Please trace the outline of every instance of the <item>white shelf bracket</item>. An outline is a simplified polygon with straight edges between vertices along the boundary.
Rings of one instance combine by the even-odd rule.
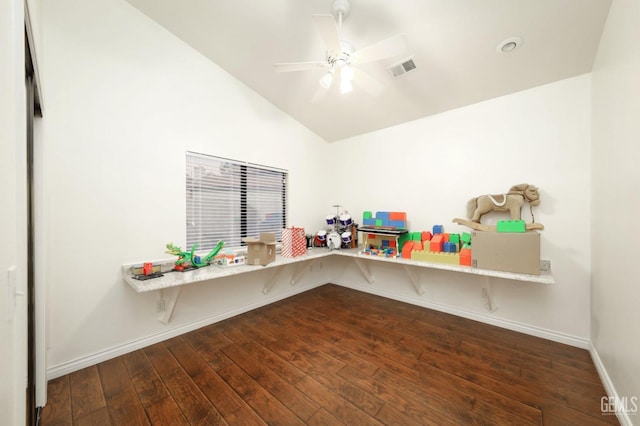
[[[181,292],[182,286],[173,287],[160,289],[158,293],[158,320],[167,325],[171,320],[173,316],[175,308]]]
[[[489,276],[485,276],[485,281],[486,285],[483,289],[484,294],[487,300],[487,308],[490,312],[494,312],[498,309],[494,302],[493,298],[493,294],[491,282],[491,278]]]
[[[361,272],[370,284],[374,284],[375,279],[373,275],[370,271],[367,266],[362,260],[355,258],[354,259],[354,260]]]
[[[277,267],[275,272],[267,282],[266,281],[262,291],[265,295],[269,293],[275,284],[276,281],[281,271],[281,270],[285,269],[284,266],[279,266],[281,267]]]
[[[297,268],[290,280],[290,285],[293,286],[302,278],[307,271],[307,270],[311,270],[312,266],[315,262],[315,260],[312,260],[307,263],[301,263]]]
[[[416,291],[421,296],[424,292],[424,290],[421,283],[419,271],[418,273],[414,273],[409,266],[405,265],[403,265],[403,267],[405,271],[412,283]]]

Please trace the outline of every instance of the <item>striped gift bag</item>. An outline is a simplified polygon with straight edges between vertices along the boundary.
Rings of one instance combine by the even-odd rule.
[[[283,229],[282,236],[282,250],[281,255],[284,257],[294,257],[306,254],[306,237],[304,228],[299,228],[291,226],[293,227]]]

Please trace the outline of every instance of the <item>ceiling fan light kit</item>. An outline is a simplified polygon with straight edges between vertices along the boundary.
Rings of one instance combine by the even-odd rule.
[[[314,23],[326,47],[327,52],[325,60],[316,62],[278,63],[273,65],[277,72],[305,71],[305,70],[324,69],[328,71],[319,79],[320,90],[327,90],[332,87],[337,73],[340,78],[340,92],[344,94],[352,91],[354,83],[373,96],[381,93],[383,85],[375,79],[354,66],[364,63],[371,62],[407,54],[407,43],[405,35],[399,35],[385,39],[377,43],[357,50],[347,41],[342,38],[342,22],[350,12],[350,5],[348,0],[333,0],[332,5],[332,15],[312,15]]]
[[[325,89],[329,89],[331,86],[333,82],[335,75],[335,69],[331,69],[321,77],[319,81],[320,86],[324,88]]]
[[[341,94],[345,94],[350,92],[353,90],[353,86],[350,80],[344,79],[342,79],[340,85],[340,90]]]

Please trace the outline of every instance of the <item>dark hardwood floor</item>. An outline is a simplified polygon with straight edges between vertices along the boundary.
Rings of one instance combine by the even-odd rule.
[[[193,425],[226,424],[246,425],[271,424],[288,425],[305,424],[389,425],[506,424],[594,425],[618,422],[614,416],[602,416],[599,403],[604,391],[588,351],[333,285],[326,285],[279,302],[53,380],[48,385],[48,403],[44,409],[41,425]]]

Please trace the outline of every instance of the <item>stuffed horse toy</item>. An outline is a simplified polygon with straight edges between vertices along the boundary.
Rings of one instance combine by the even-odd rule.
[[[537,206],[540,202],[538,188],[533,185],[526,184],[512,186],[506,194],[494,195],[484,195],[471,199],[467,205],[467,215],[473,222],[480,223],[481,216],[491,211],[509,211],[512,220],[521,220],[521,210],[524,204],[525,200],[529,202],[530,206]]]

